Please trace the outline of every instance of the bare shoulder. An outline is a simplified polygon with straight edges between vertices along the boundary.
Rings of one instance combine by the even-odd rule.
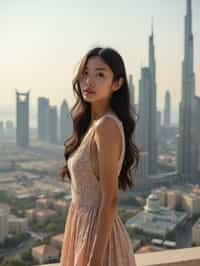
[[[121,141],[121,134],[119,126],[120,122],[121,121],[115,121],[118,120],[114,118],[109,116],[106,116],[102,118],[101,122],[97,125],[95,129],[95,133],[94,138],[97,145],[101,142],[102,143],[109,144],[109,146],[112,144],[116,144],[120,145]]]

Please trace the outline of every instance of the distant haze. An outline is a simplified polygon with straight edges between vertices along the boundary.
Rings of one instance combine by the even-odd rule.
[[[181,93],[181,64],[183,59],[184,33],[184,17],[186,13],[186,0],[127,0],[121,1],[115,0],[115,5],[109,1],[104,0],[100,1],[87,0],[83,1],[74,1],[58,0],[29,1],[23,0],[9,1],[0,1],[0,119],[15,119],[15,87],[21,92],[25,92],[30,88],[31,112],[31,124],[35,127],[37,97],[44,96],[50,98],[50,104],[60,107],[62,100],[66,98],[70,107],[74,102],[71,82],[82,56],[91,48],[97,45],[110,46],[118,50],[123,56],[128,74],[133,74],[134,83],[136,88],[136,99],[138,99],[138,84],[140,77],[140,68],[148,64],[148,38],[151,31],[151,21],[154,16],[154,24],[157,67],[157,104],[159,111],[163,110],[165,90],[169,89],[172,95],[172,122],[176,122],[178,115],[178,105]],[[200,0],[193,0],[193,22],[194,44],[194,63],[196,78],[196,94],[200,96]]]

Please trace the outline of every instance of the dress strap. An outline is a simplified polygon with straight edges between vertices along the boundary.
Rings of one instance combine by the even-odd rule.
[[[124,157],[125,151],[125,137],[124,132],[123,125],[121,121],[115,114],[111,113],[107,113],[104,115],[96,121],[95,120],[94,127],[94,128],[101,123],[106,116],[108,116],[114,119],[120,130],[122,138],[122,148],[121,155],[119,161],[119,166],[121,166],[122,161]],[[94,130],[93,131],[94,133]]]

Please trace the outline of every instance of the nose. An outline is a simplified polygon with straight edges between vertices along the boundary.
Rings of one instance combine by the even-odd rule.
[[[92,78],[88,76],[86,79],[86,82],[87,86],[94,86],[94,82],[93,78]]]

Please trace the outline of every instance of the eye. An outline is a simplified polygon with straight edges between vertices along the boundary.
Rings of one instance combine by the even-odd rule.
[[[83,76],[85,76],[89,73],[86,71],[85,71],[83,72]]]
[[[99,72],[98,75],[100,77],[104,77],[104,74],[101,72]]]

